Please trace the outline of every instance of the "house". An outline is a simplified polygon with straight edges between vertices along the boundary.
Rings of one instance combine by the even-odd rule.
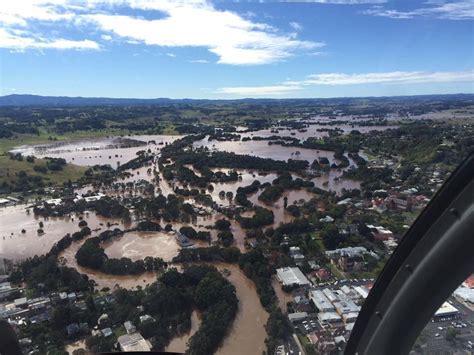
[[[19,290],[20,289],[16,287],[12,287],[10,282],[2,282],[4,283],[0,283],[0,301],[6,298],[15,292]]]
[[[14,300],[14,306],[17,308],[26,308],[28,306],[28,302],[26,297],[22,297]]]
[[[398,243],[392,238],[390,238],[386,240],[383,240],[383,243],[387,251],[391,253],[392,252],[393,252],[398,245]]]
[[[308,313],[306,312],[295,312],[297,313],[292,313],[288,314],[288,318],[292,323],[297,322],[299,322],[307,318],[308,317]]]
[[[136,327],[134,326],[132,322],[128,321],[127,320],[124,324],[124,326],[126,330],[127,334],[134,333],[136,331]]]
[[[143,315],[139,317],[140,323],[146,322],[147,321],[154,321],[154,318],[147,314],[146,314],[144,315]]]
[[[98,319],[97,323],[99,326],[103,325],[108,324],[108,315],[104,313],[104,314],[101,315]]]
[[[320,268],[316,273],[317,278],[321,281],[326,281],[330,279],[331,278],[331,274],[328,270],[324,268]]]
[[[334,222],[334,218],[332,218],[332,217],[328,215],[326,216],[325,217],[320,219],[319,221],[325,223],[330,223]]]
[[[341,270],[346,272],[355,271],[361,271],[365,269],[365,262],[362,256],[353,256],[342,255],[331,258],[331,263],[335,265]]]
[[[316,263],[317,262],[313,260],[309,260],[308,263],[309,267],[313,270],[319,270],[320,268],[320,266]]]
[[[413,200],[411,195],[407,196],[397,195],[393,194],[393,195],[388,196],[385,201],[385,203],[386,207],[390,210],[409,211],[411,211],[413,206]]]
[[[293,246],[294,247],[290,247],[289,253],[291,258],[297,263],[303,262],[305,258],[303,254],[302,255],[301,250],[299,247]]]
[[[101,329],[101,332],[104,337],[108,337],[112,335],[113,333],[111,329],[112,328],[106,327],[108,328]]]
[[[190,248],[194,247],[194,244],[183,234],[178,231],[176,231],[176,233],[175,238],[178,244],[183,248]]]
[[[126,352],[138,352],[151,351],[151,348],[149,344],[143,337],[140,333],[133,333],[131,334],[126,334],[118,337],[118,341],[120,346],[121,351]]]
[[[474,288],[474,275],[472,275],[466,279],[463,283],[463,286],[470,288]]]
[[[394,237],[393,232],[381,226],[376,226],[368,224],[366,227],[370,229],[375,240],[379,240],[382,241],[387,240]]]
[[[80,329],[78,323],[72,323],[68,325],[67,324],[66,331],[68,336],[71,336],[76,334],[79,333]]]
[[[307,336],[309,340],[314,346],[318,353],[327,354],[331,353],[336,349],[336,345],[333,339],[328,332],[324,331],[319,331],[321,332],[313,332],[307,335]]]

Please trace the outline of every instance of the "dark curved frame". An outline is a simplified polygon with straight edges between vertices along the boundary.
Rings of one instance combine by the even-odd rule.
[[[366,300],[357,319],[345,350],[346,355],[357,354],[408,354],[417,338],[435,312],[452,293],[474,270],[474,154],[472,154],[456,169],[407,232],[380,274]]]

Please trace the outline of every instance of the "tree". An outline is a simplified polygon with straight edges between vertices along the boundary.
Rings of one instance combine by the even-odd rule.
[[[448,327],[447,332],[446,330],[446,335],[445,337],[447,341],[452,343],[455,342],[459,333],[460,332],[456,329],[452,327]]]
[[[228,220],[224,219],[220,219],[215,222],[215,228],[221,231],[225,231],[230,229],[231,224]]]
[[[332,225],[325,225],[320,235],[325,246],[328,250],[332,250],[338,248],[344,241],[344,237],[340,235],[338,230],[337,227],[331,224]]]
[[[229,230],[225,231],[223,231],[219,232],[217,236],[218,238],[222,243],[224,247],[228,247],[233,243],[234,239],[233,233]]]
[[[196,230],[193,227],[189,226],[182,226],[179,231],[184,235],[189,238],[192,239],[196,239],[198,234]]]

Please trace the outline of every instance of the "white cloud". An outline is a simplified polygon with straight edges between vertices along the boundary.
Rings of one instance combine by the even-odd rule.
[[[301,31],[303,28],[303,26],[297,22],[294,21],[289,23],[290,27],[296,31]]]
[[[11,35],[15,29],[30,29],[29,35],[25,37],[20,49],[29,48],[56,48],[56,42],[65,40],[56,40],[52,34],[58,29],[79,27],[92,33],[98,31],[102,41],[121,40],[127,43],[166,47],[197,47],[206,49],[218,57],[218,63],[237,65],[265,64],[283,60],[291,56],[296,52],[319,48],[325,44],[317,42],[298,40],[296,33],[284,33],[270,25],[252,20],[249,16],[241,15],[231,11],[217,9],[207,0],[120,0],[99,2],[94,0],[79,2],[72,0],[15,0],[5,2],[0,8],[0,27]],[[75,48],[73,41],[78,47],[94,49],[98,47],[91,44],[91,39],[70,41],[71,48]],[[124,15],[126,7],[132,11],[139,10],[147,12],[147,16]],[[33,33],[33,27],[36,34],[41,33],[43,40],[39,41]],[[8,40],[8,48],[14,45]]]
[[[175,56],[176,58],[176,55],[172,53],[166,53],[166,56],[174,58]]]
[[[190,63],[194,63],[203,64],[209,63],[209,61],[204,59],[195,59],[193,60],[189,60]]]
[[[293,91],[297,91],[303,88],[299,86],[283,85],[276,85],[272,86],[264,86],[242,87],[227,87],[219,88],[213,92],[217,94],[222,94],[240,96],[246,96],[250,97],[257,96],[281,96]]]
[[[95,14],[82,16],[84,20],[94,23],[102,30],[130,40],[135,40],[148,45],[154,45],[166,47],[204,47],[218,56],[218,63],[237,65],[264,64],[283,60],[293,55],[294,51],[318,48],[325,44],[295,39],[293,35],[281,33],[273,27],[263,23],[254,22],[233,12],[215,9],[210,3],[198,1],[180,2],[166,0],[164,1],[140,1],[130,2],[128,6],[145,10],[149,9],[158,10],[164,13],[165,17],[157,19],[147,19],[121,15],[107,14]]]
[[[474,71],[456,72],[427,72],[413,71],[411,72],[398,71],[394,72],[373,73],[355,74],[332,73],[324,74],[310,74],[306,80],[299,81],[295,82],[300,85],[356,85],[365,84],[388,83],[416,83],[439,82],[474,81]],[[284,84],[294,85],[296,83],[291,81]]]
[[[61,38],[49,39],[33,36],[35,35],[24,36],[13,33],[2,28],[0,28],[0,48],[5,48],[20,51],[31,48],[38,49],[69,49],[82,50],[99,49],[100,47],[98,43],[90,40],[70,40]]]
[[[283,2],[296,3],[294,2],[303,3],[314,3],[325,4],[346,5],[351,5],[372,4],[376,4],[385,3],[388,1],[386,0],[277,0],[277,2]]]
[[[2,1],[0,8],[0,48],[6,48],[18,51],[22,51],[28,49],[73,49],[77,50],[100,49],[99,44],[89,39],[74,40],[56,37],[54,30],[50,35],[43,33],[35,28],[34,30],[29,28],[32,23],[39,24],[58,24],[69,23],[75,19],[76,14],[68,8],[66,0],[15,0],[13,1]]]
[[[446,1],[427,2],[426,5],[433,5],[428,7],[424,7],[408,11],[404,11],[393,9],[387,9],[381,6],[375,6],[370,9],[363,11],[364,14],[376,16],[385,17],[396,19],[410,19],[420,17],[428,17],[451,20],[469,20],[474,19],[474,0],[465,0],[461,1],[454,1],[444,2]]]
[[[455,72],[422,72],[418,71],[406,72],[402,71],[375,73],[350,74],[338,73],[312,74],[301,80],[288,80],[280,84],[269,86],[227,87],[217,89],[214,93],[241,96],[277,96],[304,89],[311,86],[334,86],[353,85],[376,84],[406,84],[429,83],[458,82],[474,82],[474,71]]]

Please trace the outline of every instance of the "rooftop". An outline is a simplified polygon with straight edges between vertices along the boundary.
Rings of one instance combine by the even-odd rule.
[[[314,290],[310,291],[310,297],[316,307],[322,312],[327,311],[334,310],[334,307],[329,300],[324,294],[322,291],[318,290]]]
[[[277,276],[279,280],[282,284],[286,286],[295,285],[309,285],[310,282],[298,267],[288,267],[284,268],[277,269]]]
[[[118,341],[120,345],[121,350],[125,352],[136,351],[150,351],[151,349],[147,342],[140,333],[134,333],[130,334],[126,334],[118,337]]]

